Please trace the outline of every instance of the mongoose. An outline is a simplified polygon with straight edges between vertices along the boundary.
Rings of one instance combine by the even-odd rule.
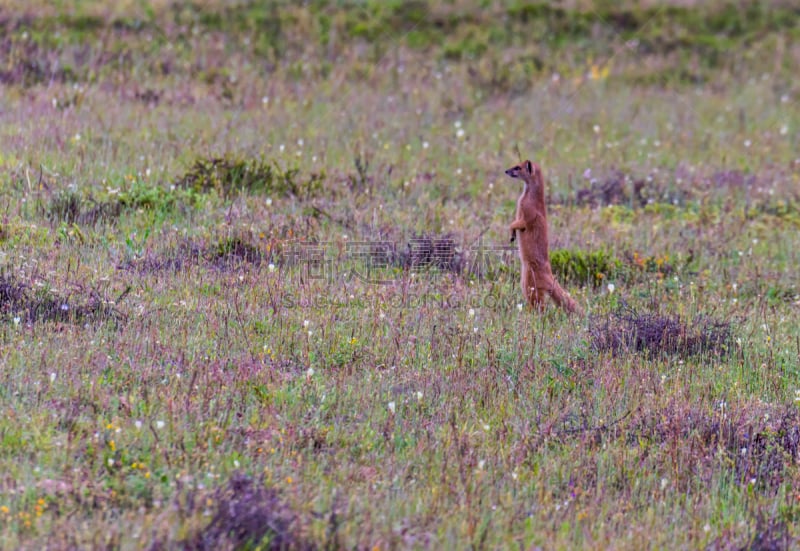
[[[581,309],[573,299],[562,289],[553,276],[549,259],[547,219],[544,190],[544,180],[539,165],[528,160],[505,171],[509,177],[523,179],[524,189],[518,200],[515,220],[510,224],[511,242],[517,240],[521,265],[521,282],[524,296],[533,307],[543,309],[545,305],[545,294],[549,294],[554,302],[571,313],[580,313]]]

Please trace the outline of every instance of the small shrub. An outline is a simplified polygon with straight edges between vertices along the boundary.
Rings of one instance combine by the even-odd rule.
[[[52,222],[62,222],[68,224],[76,223],[84,216],[86,209],[86,203],[82,195],[76,192],[67,190],[68,191],[62,191],[53,196],[45,210],[45,214],[48,220]]]
[[[692,453],[686,457],[696,465],[687,465],[685,472],[706,471],[717,467],[713,464],[719,460],[718,452],[724,452],[725,458],[717,464],[730,470],[736,482],[743,485],[755,484],[758,489],[767,493],[774,493],[783,485],[787,467],[793,464],[800,447],[800,428],[797,409],[790,405],[779,409],[767,406],[731,408],[723,418],[718,412],[709,412],[688,404],[672,403],[655,409],[643,408],[634,415],[629,426],[627,439],[631,443],[646,441],[662,447],[666,442],[692,440],[702,453]]]
[[[2,26],[8,35],[0,39],[0,57],[5,61],[0,69],[0,84],[7,86],[17,86],[28,88],[44,83],[63,82],[68,82],[77,80],[75,73],[70,67],[59,62],[58,54],[33,40],[18,40],[7,29],[6,22],[2,21]]]
[[[613,257],[608,251],[602,250],[586,252],[581,250],[567,249],[563,249],[550,252],[551,266],[554,272],[560,279],[581,285],[590,284],[596,287],[600,285],[605,279],[617,277],[622,266],[621,262]]]
[[[234,548],[278,550],[287,549],[312,549],[311,545],[301,539],[292,531],[299,517],[280,496],[277,490],[265,486],[263,482],[257,482],[242,473],[233,474],[228,484],[216,490],[212,501],[217,506],[211,521],[204,529],[183,543],[182,547],[186,549],[212,550],[233,546]]]
[[[755,532],[748,543],[746,548],[752,551],[772,551],[776,550],[789,549],[792,539],[787,523],[783,519],[767,518],[762,515],[756,520]]]
[[[700,316],[691,321],[686,321],[677,316],[668,316],[651,313],[641,313],[624,304],[617,311],[612,313],[605,319],[592,321],[589,327],[593,348],[598,351],[610,351],[614,353],[633,351],[656,355],[664,354],[682,356],[689,356],[707,353],[722,357],[728,354],[731,337],[731,322]]]
[[[187,240],[163,254],[155,254],[151,252],[146,252],[138,258],[131,258],[118,265],[118,269],[134,272],[140,274],[151,274],[163,272],[178,272],[200,264],[206,253],[201,244]]]
[[[137,182],[128,189],[120,193],[116,201],[108,201],[112,204],[115,202],[119,204],[122,209],[135,209],[156,210],[164,212],[168,212],[172,211],[179,201],[180,195],[170,191],[160,186],[153,186],[147,185]]]
[[[13,278],[4,275],[0,275],[0,311],[8,311],[16,309],[16,306],[21,303],[27,291],[27,287]]]
[[[91,226],[101,222],[107,222],[117,219],[125,212],[141,209],[165,212],[171,212],[180,204],[190,199],[185,192],[176,193],[159,186],[153,186],[135,182],[128,190],[123,191],[116,195],[97,197],[70,190],[62,191],[53,195],[46,206],[42,207],[43,213],[50,222],[56,224],[60,223],[86,225]]]
[[[443,235],[419,235],[414,237],[407,243],[405,248],[396,255],[395,264],[403,268],[417,271],[432,268],[447,272],[462,273],[465,266],[465,259],[462,251],[458,247],[452,235],[445,234]]]
[[[765,296],[769,304],[773,306],[783,303],[791,303],[797,301],[800,294],[800,290],[794,286],[787,287],[779,284],[768,286]]]
[[[640,180],[629,182],[629,177],[621,172],[616,172],[603,181],[593,180],[590,185],[579,190],[576,194],[575,200],[578,205],[588,205],[592,207],[614,205],[628,205],[642,207],[647,203],[647,199],[644,195],[644,182]]]
[[[604,178],[592,178],[588,185],[576,191],[573,203],[579,206],[602,207],[617,205],[631,209],[641,209],[651,205],[665,204],[672,205],[684,205],[695,196],[690,189],[678,189],[668,181],[661,181],[652,177],[645,179],[633,177],[617,169]]]
[[[664,276],[671,274],[674,270],[673,266],[670,262],[670,256],[666,254],[658,256],[655,255],[643,256],[636,251],[632,252],[626,252],[624,256],[627,266],[635,272],[655,273]]]
[[[221,158],[197,159],[187,173],[176,181],[176,186],[204,193],[214,190],[221,196],[226,197],[242,192],[277,195],[291,195],[307,198],[319,192],[325,174],[312,174],[306,182],[301,183],[298,179],[299,169],[295,168],[282,169],[275,163],[269,163],[261,159],[250,159],[226,156]]]
[[[23,282],[18,281],[12,276],[0,275],[0,320],[33,323],[41,321],[50,321],[79,324],[94,321],[111,321],[116,324],[125,320],[126,316],[116,308],[115,304],[121,301],[130,292],[129,287],[114,301],[107,300],[95,289],[77,285],[71,293],[65,294],[56,293],[46,288],[35,290]]]
[[[252,264],[257,266],[275,256],[270,252],[262,250],[257,242],[245,233],[241,233],[219,239],[219,241],[208,244],[201,241],[185,240],[162,252],[156,253],[149,251],[145,251],[136,258],[129,259],[118,265],[118,269],[143,274],[155,274],[165,272],[177,272],[198,266],[206,266],[222,270],[229,270],[238,268],[243,264]]]
[[[236,265],[243,263],[260,264],[264,255],[257,247],[241,236],[234,236],[223,239],[219,242],[214,249],[210,250],[207,255],[214,264],[225,266]]]

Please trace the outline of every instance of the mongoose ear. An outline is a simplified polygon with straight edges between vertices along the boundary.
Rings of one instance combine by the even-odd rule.
[[[533,174],[533,166],[530,160],[526,160],[525,163],[526,171],[531,174]]]

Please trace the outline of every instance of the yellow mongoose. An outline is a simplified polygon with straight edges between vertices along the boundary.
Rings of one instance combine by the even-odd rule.
[[[553,276],[549,258],[547,220],[544,191],[544,181],[540,167],[528,160],[505,171],[509,177],[523,179],[525,187],[518,201],[515,220],[510,224],[511,242],[515,241],[518,232],[518,244],[521,263],[521,281],[523,292],[531,306],[543,309],[545,305],[545,294],[549,294],[554,302],[571,313],[580,313],[581,309],[573,299],[562,289]]]

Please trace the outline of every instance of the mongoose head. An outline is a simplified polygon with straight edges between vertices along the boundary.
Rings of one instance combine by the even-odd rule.
[[[519,178],[526,182],[526,184],[532,184],[541,181],[541,170],[537,163],[533,163],[529,160],[527,160],[506,170],[505,173],[512,178]]]

